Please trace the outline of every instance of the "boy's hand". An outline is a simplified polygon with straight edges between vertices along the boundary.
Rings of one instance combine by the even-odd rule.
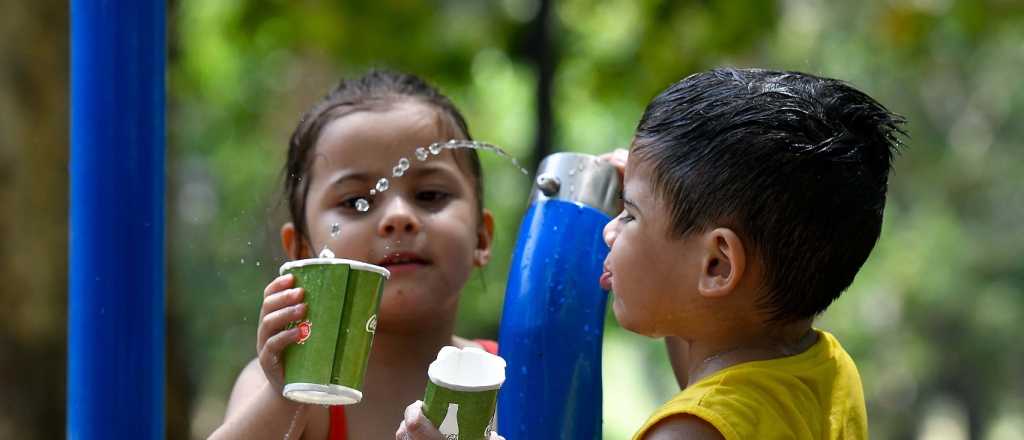
[[[423,401],[416,401],[408,406],[405,411],[405,417],[395,435],[396,440],[445,440],[442,435],[431,423],[422,412]],[[506,440],[492,430],[489,440]]]
[[[257,333],[257,350],[259,363],[269,383],[280,393],[283,388],[284,375],[281,356],[282,352],[287,345],[298,341],[300,333],[299,328],[284,329],[289,323],[304,318],[306,313],[306,304],[302,303],[304,292],[301,288],[294,288],[294,275],[286,274],[275,279],[265,288],[263,303],[260,312],[260,318]]]
[[[616,149],[611,152],[600,155],[598,158],[608,162],[618,170],[620,177],[623,176],[629,153],[627,149]]]

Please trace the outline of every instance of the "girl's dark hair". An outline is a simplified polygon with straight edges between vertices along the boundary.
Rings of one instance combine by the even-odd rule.
[[[652,165],[651,185],[659,200],[667,205],[671,218],[671,236],[680,237],[720,225],[736,229],[765,268],[763,305],[776,323],[809,318],[821,312],[849,286],[879,238],[892,159],[901,147],[903,117],[892,113],[869,96],[843,82],[801,73],[748,69],[719,69],[690,76],[662,91],[648,106],[637,128],[633,150],[639,161]]]
[[[291,218],[301,239],[308,243],[309,238],[305,215],[306,199],[312,177],[311,165],[315,146],[323,129],[331,122],[353,112],[381,109],[404,100],[414,100],[433,107],[438,111],[439,124],[451,137],[472,140],[465,118],[448,98],[422,79],[414,75],[385,70],[373,70],[358,78],[343,80],[314,106],[305,113],[291,136],[284,172],[284,194],[288,202]],[[475,149],[455,149],[457,159],[461,156],[467,158],[469,171],[473,178],[478,210],[482,211],[483,182],[481,164]]]

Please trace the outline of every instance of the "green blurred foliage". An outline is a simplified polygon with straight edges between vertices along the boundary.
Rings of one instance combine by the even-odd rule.
[[[873,0],[864,2],[766,1],[691,2],[611,0],[607,1],[557,0],[549,24],[557,63],[554,80],[554,139],[557,149],[596,153],[627,145],[646,102],[668,84],[696,71],[723,65],[798,70],[845,79],[909,119],[909,149],[896,161],[883,235],[872,257],[849,291],[818,322],[837,335],[858,362],[865,386],[873,438],[1020,438],[1024,433],[1024,345],[1017,342],[1024,311],[1024,191],[1024,154],[1017,146],[1024,130],[1014,123],[1024,113],[1024,91],[1017,77],[1024,60],[1024,8],[1013,0]],[[170,87],[169,302],[188,351],[185,366],[194,384],[192,432],[202,438],[219,423],[234,376],[254,354],[255,324],[262,290],[283,261],[277,230],[286,219],[280,194],[280,173],[288,137],[302,112],[340,79],[381,65],[418,74],[440,86],[466,115],[475,138],[496,143],[521,159],[531,159],[535,127],[536,71],[530,63],[528,23],[538,11],[538,0],[322,2],[180,0],[172,8]],[[605,438],[627,438],[654,408],[677,391],[659,342],[621,331],[611,319],[605,331]],[[510,256],[530,183],[502,158],[484,155],[486,205],[497,214],[496,259],[465,288],[456,331],[467,336],[495,338]]]

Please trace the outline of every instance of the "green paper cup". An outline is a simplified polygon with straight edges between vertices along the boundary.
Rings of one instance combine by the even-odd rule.
[[[430,364],[428,371],[429,379],[424,398],[423,411],[425,415],[440,431],[446,440],[485,440],[494,428],[494,421],[497,393],[505,379],[506,362],[500,357],[476,348],[459,348],[447,346],[442,348],[435,361]]]
[[[287,346],[284,352],[285,385],[283,391],[285,397],[298,402],[331,405],[357,404],[362,398],[361,387],[377,322],[376,316],[385,279],[389,278],[389,272],[381,267],[357,261],[332,258],[314,258],[288,262],[281,266],[280,274],[294,274],[296,287],[301,287],[305,290],[304,301],[307,305],[306,319],[290,324],[301,329],[300,342]]]

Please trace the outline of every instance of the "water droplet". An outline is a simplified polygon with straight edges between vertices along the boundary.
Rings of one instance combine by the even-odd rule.
[[[576,170],[574,169],[570,169],[568,173],[569,176],[574,176],[576,172]]]
[[[240,261],[241,264],[244,264],[245,263],[245,259],[243,258],[241,258]]]
[[[356,209],[360,212],[364,212],[368,211],[369,207],[369,202],[366,200],[361,198],[356,201]]]
[[[396,165],[397,166],[393,167],[392,173],[393,177],[400,177],[404,175],[405,170],[400,166]]]
[[[247,244],[248,246],[252,246],[252,242],[250,241],[248,241]]]
[[[584,165],[582,162],[578,164],[577,170],[581,172],[584,170]]]
[[[425,148],[421,147],[415,150],[415,154],[416,156],[419,161],[425,161],[427,158],[429,153]]]
[[[575,191],[575,187],[574,185],[570,185],[570,193],[574,193]]]
[[[257,267],[261,266],[261,262],[260,261],[256,261],[256,265]]]
[[[410,162],[407,158],[403,157],[399,159],[398,163],[398,167],[402,169],[403,171],[407,170],[410,166]]]
[[[334,222],[331,226],[331,235],[332,237],[336,237],[340,231],[340,224]]]
[[[437,143],[432,143],[428,148],[430,153],[434,155],[438,155],[442,149],[443,147],[441,144]]]
[[[382,178],[377,182],[376,186],[376,190],[379,192],[383,192],[388,190],[389,186],[389,182],[386,178]]]
[[[371,189],[369,193],[372,196],[376,194],[377,193],[376,189]]]
[[[335,258],[335,254],[325,245],[319,255],[319,258]]]

